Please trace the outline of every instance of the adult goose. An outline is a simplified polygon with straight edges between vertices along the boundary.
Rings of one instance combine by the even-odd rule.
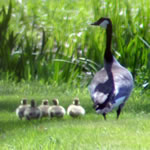
[[[131,73],[124,67],[118,62],[112,54],[111,50],[112,30],[112,23],[110,19],[108,18],[100,18],[100,19],[92,24],[90,25],[100,26],[106,29],[106,47],[104,55],[104,66],[101,70],[96,73],[94,77],[89,86],[89,90],[91,95],[91,97],[94,103],[94,107],[97,113],[101,114],[103,115],[105,120],[106,120],[106,114],[111,111],[115,108],[117,108],[117,118],[118,120],[121,111],[133,88],[133,78]]]
[[[65,115],[66,111],[65,111],[64,107],[60,106],[59,103],[58,99],[53,99],[52,101],[54,105],[52,106],[50,106],[49,110],[48,108],[48,113],[49,117],[52,117],[50,118],[54,117],[61,118]]]
[[[23,116],[24,118],[24,114],[25,110],[29,107],[29,104],[27,104],[27,99],[23,99],[22,101],[21,99],[21,105],[18,106],[16,110],[16,114],[22,121]]]
[[[80,102],[78,98],[76,98],[73,100],[73,104],[69,105],[68,109],[67,110],[67,114],[71,116],[72,117],[76,117],[85,115],[85,110],[80,104]]]
[[[39,119],[41,116],[41,112],[39,108],[37,107],[36,106],[35,101],[33,100],[31,100],[31,104],[30,107],[29,107],[25,110],[24,115],[27,120],[35,119]]]

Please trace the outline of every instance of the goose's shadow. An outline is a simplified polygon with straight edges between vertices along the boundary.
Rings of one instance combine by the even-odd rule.
[[[63,121],[64,122],[65,119],[64,118],[60,119],[59,120],[60,121],[57,121],[57,120],[59,119],[53,119],[47,117],[46,118],[42,118],[37,120],[29,120],[31,121],[27,120],[23,119],[24,120],[19,120],[16,116],[13,117],[16,117],[16,118],[8,120],[4,121],[6,120],[0,120],[0,134],[4,134],[3,133],[18,129],[21,129],[26,130],[28,126],[29,129],[30,127],[33,128],[31,127],[35,128],[35,127],[39,128],[43,128],[47,127],[48,123],[50,127],[51,125],[52,127],[53,121],[54,120],[55,123],[56,121],[61,125]]]

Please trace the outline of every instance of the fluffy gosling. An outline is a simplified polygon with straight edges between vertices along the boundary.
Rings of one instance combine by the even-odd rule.
[[[31,105],[27,104],[27,99],[23,99],[22,101],[21,99],[21,105],[17,107],[16,111],[16,115],[20,118],[19,119],[23,120],[21,119],[24,117],[24,113],[25,109],[29,107]]]
[[[31,100],[31,104],[30,107],[29,107],[25,110],[24,115],[27,120],[35,119],[39,119],[41,116],[41,112],[39,108],[37,107],[36,106],[35,101],[33,100]]]
[[[67,110],[67,114],[71,116],[71,117],[75,117],[82,116],[85,114],[85,109],[81,106],[78,98],[76,98],[73,100],[73,104],[70,105]]]
[[[59,103],[58,99],[54,99],[53,102],[54,105],[52,106],[48,109],[48,113],[51,118],[54,117],[60,118],[64,116],[66,112],[64,108],[63,107],[59,105]]]
[[[47,117],[48,115],[48,110],[50,106],[49,107],[49,103],[47,99],[46,100],[42,100],[42,104],[38,107],[40,109],[41,113],[41,117]]]

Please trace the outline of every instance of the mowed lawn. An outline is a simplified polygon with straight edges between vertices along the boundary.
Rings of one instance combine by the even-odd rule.
[[[150,147],[150,98],[147,91],[142,93],[137,89],[134,90],[121,115],[119,119],[120,120],[116,120],[116,112],[109,113],[107,117],[107,121],[105,121],[101,115],[97,115],[92,108],[92,102],[89,94],[87,88],[65,88],[65,85],[60,86],[51,86],[38,83],[23,83],[17,84],[4,82],[0,82],[0,146],[0,150],[134,150],[148,150]],[[48,98],[51,105],[51,100],[55,97],[59,99],[61,104],[66,108],[72,102],[73,98],[78,96],[80,99],[82,104],[85,108],[87,113],[84,117],[78,118],[73,118],[66,116],[62,119],[54,119],[46,118],[38,120],[28,121],[24,120],[20,120],[16,117],[15,110],[19,104],[21,99],[27,97],[30,101],[33,97],[39,105],[42,99]]]

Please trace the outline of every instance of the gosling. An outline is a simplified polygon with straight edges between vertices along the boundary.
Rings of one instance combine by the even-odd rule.
[[[39,108],[37,107],[36,106],[35,101],[33,100],[31,100],[31,104],[30,107],[29,107],[25,110],[24,115],[27,120],[35,119],[39,119],[41,116],[41,112]]]
[[[85,109],[81,106],[78,98],[76,98],[73,100],[73,104],[70,105],[67,110],[67,114],[71,116],[72,117],[77,117],[85,115]]]
[[[54,99],[53,102],[54,105],[49,108],[48,111],[49,117],[53,118],[52,117],[62,118],[65,114],[66,113],[65,109],[61,106],[60,107],[58,99]]]
[[[48,115],[48,110],[50,106],[49,107],[49,103],[47,99],[46,100],[42,100],[42,104],[38,107],[40,109],[41,113],[41,117],[47,117]]]
[[[24,113],[25,109],[26,109],[31,105],[27,104],[27,99],[23,99],[22,101],[21,99],[21,105],[17,107],[16,111],[16,115],[20,118],[19,119],[23,120],[21,119],[24,117]]]

